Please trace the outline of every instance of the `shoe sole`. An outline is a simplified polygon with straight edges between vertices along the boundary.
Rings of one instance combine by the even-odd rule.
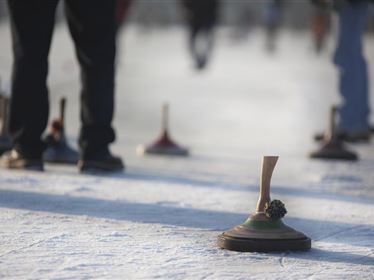
[[[100,162],[90,161],[85,161],[79,160],[78,163],[78,168],[81,173],[102,173],[119,172],[123,172],[125,168],[124,166],[112,165],[104,164]]]
[[[18,160],[20,161],[9,163],[1,162],[1,166],[8,169],[17,170],[39,171],[44,171],[44,165],[39,162],[27,162],[22,160]]]

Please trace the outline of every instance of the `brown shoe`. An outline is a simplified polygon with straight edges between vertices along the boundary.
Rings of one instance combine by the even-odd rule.
[[[15,149],[9,150],[11,151],[6,152],[1,156],[0,161],[0,165],[5,168],[12,169],[26,170],[43,171],[44,169],[43,162],[41,158],[29,158],[23,155],[18,151]]]

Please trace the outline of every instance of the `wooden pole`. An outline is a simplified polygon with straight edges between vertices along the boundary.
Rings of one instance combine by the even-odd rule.
[[[335,105],[331,107],[330,114],[329,134],[329,140],[334,139],[336,136],[336,121],[337,109],[337,105],[336,107]]]
[[[264,212],[265,210],[265,205],[266,203],[270,203],[271,200],[270,195],[270,185],[272,174],[278,159],[278,156],[265,156],[263,157],[262,166],[261,176],[260,189],[260,196],[257,204],[257,208],[256,211],[259,212]]]
[[[65,112],[66,102],[66,98],[64,97],[63,96],[60,100],[60,119],[62,127],[64,127],[65,117]]]
[[[1,98],[1,102],[0,106],[2,106],[1,110],[2,116],[1,115],[2,123],[0,134],[2,136],[6,135],[8,132],[8,114],[9,100],[7,97],[3,96]]]
[[[168,132],[169,113],[169,107],[168,103],[164,103],[162,107],[162,133],[164,133]]]

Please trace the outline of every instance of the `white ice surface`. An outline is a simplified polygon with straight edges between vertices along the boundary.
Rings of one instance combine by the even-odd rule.
[[[75,167],[47,165],[45,173],[14,172],[0,169],[0,278],[15,279],[121,278],[134,279],[374,279],[374,144],[350,146],[360,153],[362,160],[355,164],[314,161],[307,159],[306,154],[317,147],[312,140],[313,133],[325,128],[329,105],[338,101],[336,72],[330,61],[333,44],[320,56],[316,56],[311,49],[308,35],[284,32],[280,39],[279,52],[269,57],[262,49],[264,36],[257,30],[242,42],[231,42],[227,30],[220,30],[213,63],[206,73],[197,74],[190,67],[183,30],[176,28],[147,32],[134,26],[124,30],[119,41],[120,57],[118,62],[117,95],[115,123],[118,139],[112,149],[126,159],[127,172],[111,176],[97,176],[79,175]],[[243,222],[254,209],[257,198],[261,156],[265,154],[281,155],[272,180],[272,197],[285,201],[289,212],[284,222],[312,237],[313,250],[301,253],[238,253],[218,249],[215,244],[217,235],[225,230]],[[74,146],[78,133],[79,75],[68,33],[64,25],[56,28],[50,60],[49,86],[51,94],[51,116],[57,116],[57,100],[63,95],[68,96],[67,131]],[[136,157],[135,150],[137,144],[151,142],[159,132],[160,104],[166,100],[171,104],[171,133],[179,142],[191,148],[192,156],[185,159],[172,159],[157,157]],[[9,27],[4,23],[0,28],[0,74],[3,79],[9,77],[11,62]],[[374,40],[369,36],[366,41],[366,52],[371,65],[371,81],[374,76]]]

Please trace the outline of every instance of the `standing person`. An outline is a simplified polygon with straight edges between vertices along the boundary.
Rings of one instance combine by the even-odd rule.
[[[81,127],[79,141],[81,153],[78,165],[80,171],[121,171],[124,167],[121,159],[112,155],[109,150],[109,144],[115,140],[115,134],[111,125],[114,107],[115,46],[116,21],[115,16],[116,0],[64,0],[65,10],[69,28],[76,50],[76,54],[81,70]],[[14,169],[22,169],[43,170],[42,155],[45,145],[40,138],[45,129],[48,119],[49,109],[48,90],[46,82],[48,73],[48,57],[54,26],[55,12],[59,0],[8,0],[11,22],[14,61],[13,65],[9,128],[14,148],[0,159],[3,167]]]
[[[337,47],[334,56],[334,61],[339,70],[340,79],[339,86],[340,93],[343,99],[343,103],[339,110],[339,120],[338,129],[341,136],[347,140],[354,141],[366,141],[370,139],[370,133],[369,117],[370,113],[369,102],[369,90],[368,67],[364,56],[363,37],[367,21],[369,0],[352,0],[350,1],[336,1],[337,9],[339,17]]]
[[[189,27],[189,47],[196,64],[196,69],[201,70],[205,68],[208,62],[211,52],[213,48],[213,34],[217,19],[218,8],[219,4],[218,0],[182,0],[182,3],[185,9],[186,13],[187,20]]]
[[[363,37],[367,21],[369,0],[337,0],[333,1],[319,0],[314,0],[315,3],[324,5],[329,4],[334,6],[338,14],[338,28],[337,45],[334,56],[334,62],[339,71],[339,89],[343,102],[339,110],[339,121],[337,129],[337,134],[341,139],[354,142],[359,141],[369,141],[371,133],[369,123],[370,108],[369,107],[369,84],[367,64],[364,56]]]

